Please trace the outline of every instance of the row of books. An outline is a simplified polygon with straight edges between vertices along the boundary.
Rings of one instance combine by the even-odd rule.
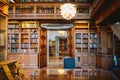
[[[16,7],[16,14],[25,13],[34,13],[34,6],[20,6]]]
[[[15,43],[19,43],[19,39],[14,39],[16,38],[9,40],[8,39],[8,43]],[[32,39],[31,38],[30,43],[38,43],[38,39]],[[24,40],[20,43],[28,43],[28,42],[27,38],[26,40]],[[13,45],[14,44],[12,44],[12,45]]]
[[[21,38],[29,38],[29,35],[28,34],[25,34],[21,35]]]
[[[76,48],[88,48],[88,44],[76,44]]]
[[[76,44],[76,48],[88,48],[88,44]],[[89,46],[91,48],[97,48],[97,44],[95,43],[90,43]]]
[[[16,53],[19,52],[19,49],[12,49],[12,53]],[[10,51],[9,50],[9,52],[10,52]]]
[[[38,34],[30,34],[30,38],[38,38]]]
[[[20,31],[20,29],[18,27],[17,29],[13,28],[14,29],[10,29],[9,28],[8,33],[19,33]],[[31,30],[33,29],[22,29],[21,32],[30,32],[35,33],[39,31],[36,29]]]
[[[10,48],[10,44],[8,42],[8,48]]]
[[[11,43],[19,43],[19,39],[11,39]],[[7,43],[10,43],[10,40],[8,40],[9,42]]]
[[[9,33],[8,35],[8,39],[10,39],[11,35]]]
[[[11,51],[8,47],[8,53],[12,52]]]
[[[13,14],[13,6],[9,6],[8,10],[8,14]]]
[[[60,14],[61,12],[61,10],[59,6],[56,8],[56,13]]]
[[[88,39],[80,40],[82,39],[76,39],[76,44],[79,43],[88,43]],[[94,40],[90,40],[91,44]]]
[[[36,49],[30,49],[30,52],[31,53],[35,53],[39,51]],[[26,53],[28,53],[29,51],[28,49],[21,49],[21,52]]]
[[[21,52],[26,53],[30,52],[29,51],[29,49],[21,49]]]
[[[37,6],[37,13],[54,13],[54,6],[49,5],[47,6]]]
[[[12,44],[12,48],[19,48],[19,45],[17,44]]]
[[[89,43],[88,40],[89,39],[83,39],[83,43]]]
[[[21,31],[18,29],[10,29],[9,28],[8,33],[19,33]]]
[[[25,43],[20,46],[23,48],[29,48],[29,44],[27,43]]]
[[[38,49],[30,49],[31,54],[32,53],[34,53],[38,52]]]
[[[33,48],[38,48],[38,44],[30,44],[30,47]]]
[[[38,43],[38,39],[32,39],[31,38],[30,43]]]
[[[8,40],[8,43],[11,43],[11,40]]]
[[[31,29],[22,29],[21,32],[26,32],[26,33],[31,31],[29,30]]]
[[[80,34],[82,33],[76,33],[76,38],[83,38],[81,37],[85,38],[88,38],[88,34],[86,33]]]
[[[31,34],[37,33],[39,31],[36,29],[32,29],[34,28],[28,29],[30,28],[26,29],[23,29],[20,31],[26,33],[31,32]]]
[[[88,34],[86,33],[84,33],[83,36],[83,38],[88,38]]]
[[[31,44],[30,48],[38,48],[38,45],[36,44]],[[19,48],[19,45],[17,44],[12,44],[12,49],[15,48]],[[25,46],[25,44],[20,47],[24,48],[28,48],[29,47],[27,43]],[[10,44],[8,44],[8,48],[10,48]]]
[[[90,39],[90,43],[97,43],[97,39]]]
[[[97,48],[97,44],[95,43],[90,43],[90,48]]]
[[[76,43],[81,43],[81,39],[76,39]]]
[[[15,24],[17,25],[13,24],[15,25],[8,25],[8,28],[19,28],[19,25]]]
[[[81,33],[76,33],[75,37],[76,35],[76,38],[81,38],[81,36],[82,38]]]
[[[38,31],[38,28],[36,29],[31,28],[30,31],[30,32],[35,33],[39,32]]]
[[[93,39],[93,38],[97,38],[97,34],[90,34],[90,38]]]
[[[89,13],[89,7],[87,8],[79,8],[78,6],[77,11],[79,13]]]
[[[53,15],[54,11],[54,6],[53,8],[49,8],[37,9],[37,13],[43,13],[41,14],[46,13],[48,14],[52,13]]]
[[[25,13],[34,13],[34,7],[33,6],[25,7],[27,6],[20,7],[22,6],[16,8],[16,14]],[[37,10],[36,8],[37,12],[35,13],[54,13],[54,6],[49,6],[51,7],[45,6],[46,7],[37,6]],[[8,9],[10,10],[12,9]],[[11,12],[12,11],[10,11],[10,12]]]
[[[11,38],[19,38],[19,34],[13,34],[12,33]]]
[[[9,48],[8,51],[8,53],[12,52],[13,53],[17,53],[21,52],[26,53],[30,50],[26,49],[14,49],[16,48],[12,49],[11,52]],[[38,49],[30,49],[31,54],[32,53],[34,53],[38,52]],[[1,54],[1,53],[0,52],[0,54]]]

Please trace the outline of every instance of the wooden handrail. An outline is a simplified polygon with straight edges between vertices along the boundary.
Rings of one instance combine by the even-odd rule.
[[[38,3],[40,4],[36,3],[28,3],[30,4],[25,3],[23,4],[9,4],[10,8],[11,11],[12,9],[12,11],[9,15],[9,19],[29,19],[27,18],[34,19],[63,19],[59,12],[59,9],[58,8],[64,3],[48,3],[50,4],[46,3]],[[89,8],[90,4],[87,3],[81,4],[76,3],[75,5],[76,5],[78,11],[77,12],[76,17],[72,18],[75,19],[90,19],[90,15]],[[79,13],[82,11],[79,11],[79,6],[81,10],[82,7],[84,9],[82,10],[86,10],[88,7],[88,11],[84,11],[82,12],[84,13]]]

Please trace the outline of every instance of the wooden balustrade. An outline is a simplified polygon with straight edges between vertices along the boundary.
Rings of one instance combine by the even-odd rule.
[[[63,18],[60,13],[60,6],[63,4],[59,3],[54,4],[56,3],[49,3],[51,4],[45,3],[38,3],[40,4],[36,3],[28,3],[30,4],[26,3],[22,4],[18,3],[20,4],[9,4],[9,19],[63,19]],[[90,12],[89,8],[90,4],[86,3],[82,4],[75,4],[77,8],[77,13],[75,17],[72,19],[90,19]]]

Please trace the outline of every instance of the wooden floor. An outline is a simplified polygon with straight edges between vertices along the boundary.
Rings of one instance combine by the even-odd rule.
[[[27,80],[120,80],[120,79],[119,79],[109,72],[101,69],[76,69],[72,70],[58,69],[53,69],[44,68],[40,69],[23,69],[24,73],[25,76]]]
[[[120,80],[120,79],[119,79],[109,72],[101,69],[86,69],[88,68],[83,69],[79,69],[69,70],[63,69],[63,66],[62,61],[59,61],[55,62],[57,61],[53,58],[55,60],[51,60],[48,66],[45,68],[40,69],[30,68],[25,69],[25,68],[23,69],[24,73],[25,76],[27,80]]]
[[[22,69],[24,70],[24,74],[27,80],[118,80],[120,79],[116,78],[110,74],[109,73],[109,72],[102,70],[98,70],[94,73],[91,73],[93,74],[83,72],[82,75],[79,70],[80,69],[76,70],[76,73],[74,70],[70,70],[58,69],[50,69],[44,68],[42,69]]]

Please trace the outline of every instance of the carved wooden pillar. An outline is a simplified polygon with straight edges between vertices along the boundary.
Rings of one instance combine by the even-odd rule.
[[[39,67],[42,68],[47,66],[47,30],[44,28],[40,28],[40,49],[39,62]]]
[[[68,52],[68,54],[72,57],[74,57],[74,28],[69,28],[67,31],[68,36],[67,39]]]
[[[108,42],[107,36],[107,32],[104,27],[101,27],[101,37],[100,35],[101,39],[101,51],[103,54],[107,54],[107,47],[108,45],[107,42],[108,44],[107,40]]]

